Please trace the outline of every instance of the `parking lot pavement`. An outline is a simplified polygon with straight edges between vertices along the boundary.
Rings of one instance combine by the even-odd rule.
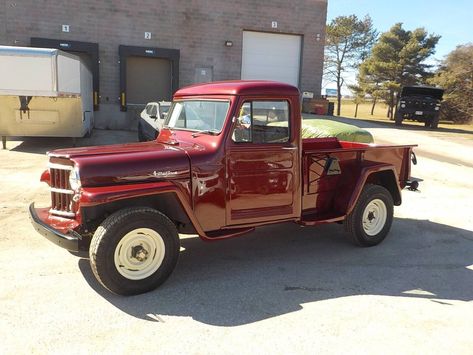
[[[413,169],[413,175],[424,180],[418,192],[403,191],[403,205],[395,209],[395,219],[389,237],[379,246],[366,249],[353,247],[345,240],[342,227],[336,224],[310,228],[287,224],[261,228],[245,237],[207,244],[192,236],[183,237],[180,260],[174,273],[160,289],[146,294],[127,298],[112,295],[102,289],[94,279],[87,260],[75,257],[39,236],[28,223],[27,206],[32,201],[47,205],[49,197],[46,186],[37,180],[47,162],[43,152],[57,143],[41,140],[8,142],[10,150],[0,152],[0,227],[0,353],[52,352],[61,353],[109,352],[124,353],[133,351],[167,353],[343,353],[472,353],[471,325],[473,310],[473,168],[460,163],[471,162],[471,142],[454,145],[446,144],[431,157],[423,156],[422,150],[456,140],[456,134],[444,139],[426,131],[368,127],[377,141],[404,143],[408,138],[423,145],[418,154],[419,162]],[[133,135],[103,131],[94,137],[98,141],[135,139]]]

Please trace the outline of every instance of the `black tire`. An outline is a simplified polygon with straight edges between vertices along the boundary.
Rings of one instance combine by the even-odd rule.
[[[385,239],[390,230],[392,224],[394,208],[393,205],[393,199],[389,191],[384,187],[377,185],[367,184],[363,189],[351,213],[345,218],[345,229],[347,230],[350,241],[356,245],[364,247],[369,247],[377,245]],[[384,223],[379,231],[374,230],[375,234],[369,235],[365,229],[363,223],[363,217],[365,210],[374,199],[377,205],[383,203],[386,209],[386,217]],[[372,217],[376,224],[376,214]],[[381,219],[379,223],[383,223]]]
[[[439,116],[435,117],[434,117],[431,122],[430,127],[433,129],[437,129],[438,127],[439,122],[440,118]]]
[[[431,127],[431,121],[429,120],[424,122],[424,127],[427,128]]]
[[[401,115],[398,113],[396,113],[395,118],[395,125],[400,126],[402,125],[402,115]]]
[[[129,295],[145,293],[154,289],[166,281],[175,267],[179,256],[180,244],[177,230],[172,221],[159,211],[145,207],[137,207],[120,210],[109,216],[97,229],[92,239],[89,251],[91,268],[98,281],[111,292],[121,295]],[[122,240],[129,233],[142,228],[150,229],[158,234],[164,245],[164,255],[158,267],[151,275],[138,279],[133,279],[123,275],[123,271],[129,276],[138,270],[126,268],[122,265],[123,269],[119,271],[115,263],[116,251],[119,255],[123,247],[122,255],[127,255],[125,246],[121,245],[120,249],[116,250]],[[155,258],[158,258],[160,253],[155,251],[150,262],[153,263]],[[130,242],[128,250],[135,250],[139,245],[134,245]],[[142,249],[146,252],[144,262],[146,262],[148,253],[141,244]],[[136,259],[138,263],[143,262]]]

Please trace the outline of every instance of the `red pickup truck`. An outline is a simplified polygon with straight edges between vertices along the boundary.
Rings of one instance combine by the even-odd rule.
[[[393,219],[393,205],[401,205],[401,189],[414,183],[410,179],[410,165],[413,146],[375,145],[340,141],[335,138],[301,139],[300,93],[297,88],[282,83],[259,81],[229,81],[190,86],[177,91],[163,127],[157,139],[151,142],[54,150],[49,153],[49,165],[40,178],[50,186],[52,206],[45,208],[30,207],[31,221],[36,230],[52,242],[73,252],[89,251],[91,267],[99,282],[112,292],[125,295],[147,292],[161,285],[174,270],[180,251],[179,233],[198,234],[202,240],[211,241],[238,236],[264,225],[291,221],[305,226],[333,222],[344,223],[350,240],[361,247],[378,245],[389,232]]]

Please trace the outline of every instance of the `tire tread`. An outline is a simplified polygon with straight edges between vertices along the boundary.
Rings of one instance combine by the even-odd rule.
[[[393,200],[391,195],[387,189],[380,185],[372,184],[366,184],[363,189],[352,211],[345,219],[344,224],[348,239],[354,244],[361,247],[367,247],[374,246],[382,242],[390,230],[393,218]],[[359,210],[365,206],[372,196],[377,194],[381,194],[388,198],[387,210],[387,218],[385,226],[381,232],[380,231],[381,237],[376,241],[367,241],[360,236],[361,231],[358,229],[360,228],[358,219],[363,211]]]
[[[125,295],[141,293],[151,290],[151,289],[136,292],[130,288],[126,290],[120,290],[110,286],[113,282],[106,273],[101,272],[101,270],[106,270],[106,260],[101,260],[96,257],[102,244],[109,239],[115,237],[111,234],[106,234],[110,229],[135,215],[153,214],[160,223],[164,223],[166,228],[168,228],[174,235],[178,236],[178,232],[176,227],[172,221],[164,214],[156,210],[149,207],[133,207],[120,210],[107,217],[100,225],[95,232],[91,242],[89,250],[90,264],[94,275],[101,285],[114,293]],[[179,240],[177,236],[174,247],[177,248],[177,252],[179,252]],[[177,256],[170,266],[172,271],[177,262]],[[161,283],[164,282],[168,275],[166,275]]]

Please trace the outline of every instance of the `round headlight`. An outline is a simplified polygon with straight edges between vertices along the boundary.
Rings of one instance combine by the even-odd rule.
[[[401,108],[405,108],[407,106],[405,104],[401,104]]]
[[[72,169],[69,176],[69,183],[71,188],[75,191],[76,191],[81,187],[81,183],[78,169],[76,168]]]
[[[436,106],[435,109],[437,111],[441,108],[438,106]]]

